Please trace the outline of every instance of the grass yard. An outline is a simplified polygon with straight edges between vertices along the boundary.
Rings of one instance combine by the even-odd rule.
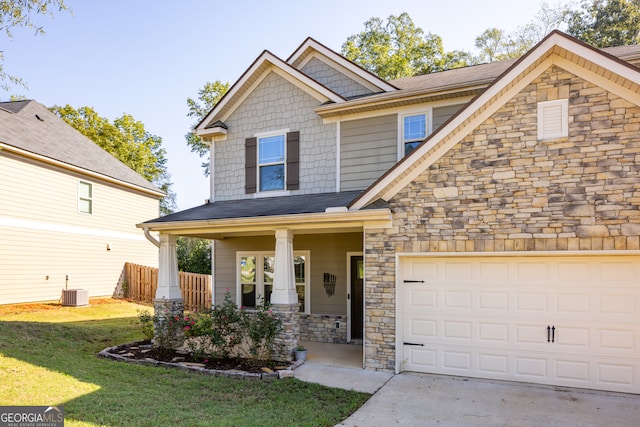
[[[332,426],[349,416],[369,398],[369,394],[329,388],[292,379],[265,381],[239,380],[202,376],[172,369],[136,365],[98,358],[96,354],[105,347],[143,339],[137,321],[138,311],[147,307],[124,301],[107,299],[92,299],[89,307],[77,308],[46,304],[0,306],[0,405],[63,405],[66,426]]]

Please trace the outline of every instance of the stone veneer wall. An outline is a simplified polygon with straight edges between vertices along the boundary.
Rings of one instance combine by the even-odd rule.
[[[395,366],[395,253],[459,252],[640,250],[640,108],[555,66],[548,70],[389,201],[393,217],[392,229],[365,230],[366,311],[365,316],[365,368],[392,371]],[[569,98],[569,137],[537,141],[537,102]]]
[[[300,339],[303,341],[308,341],[324,343],[347,343],[347,321],[346,316],[338,315],[306,314],[300,314]],[[340,322],[340,328],[336,328],[336,322]]]
[[[298,344],[300,336],[299,304],[272,304],[271,307],[274,312],[282,321],[282,327],[281,331],[276,337],[274,341],[276,352],[273,359],[288,362],[293,360],[293,353]]]

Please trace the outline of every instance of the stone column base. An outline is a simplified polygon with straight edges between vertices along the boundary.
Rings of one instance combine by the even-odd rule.
[[[154,300],[154,336],[153,343],[154,347],[167,349],[181,347],[184,341],[184,337],[182,329],[175,321],[176,317],[181,320],[184,315],[184,303],[183,299],[169,299],[163,298]]]
[[[281,329],[274,341],[275,349],[274,359],[279,361],[288,362],[292,361],[295,348],[297,347],[300,336],[300,325],[299,304],[272,304],[271,308],[282,322]]]

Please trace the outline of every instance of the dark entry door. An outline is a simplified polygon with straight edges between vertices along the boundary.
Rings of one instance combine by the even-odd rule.
[[[363,281],[364,275],[363,256],[352,256],[350,261],[351,267],[350,303],[351,315],[351,339],[363,339]]]

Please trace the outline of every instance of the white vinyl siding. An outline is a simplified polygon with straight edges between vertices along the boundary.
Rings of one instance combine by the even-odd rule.
[[[6,153],[0,153],[0,216],[0,262],[3,266],[0,276],[0,304],[36,301],[58,300],[68,274],[70,288],[89,289],[89,297],[113,295],[125,262],[129,262],[158,267],[158,249],[145,239],[143,232],[134,225],[158,216],[158,199],[92,179],[93,201],[101,207],[91,215],[78,215],[78,180],[83,177],[57,168],[26,161]]]
[[[567,98],[562,100],[559,100],[543,102],[538,102],[538,139],[542,140],[566,137],[568,136],[568,102]]]
[[[340,175],[341,191],[358,190],[366,188],[397,162],[397,114],[384,116],[341,122],[341,140],[340,149],[341,153],[340,166]]]

